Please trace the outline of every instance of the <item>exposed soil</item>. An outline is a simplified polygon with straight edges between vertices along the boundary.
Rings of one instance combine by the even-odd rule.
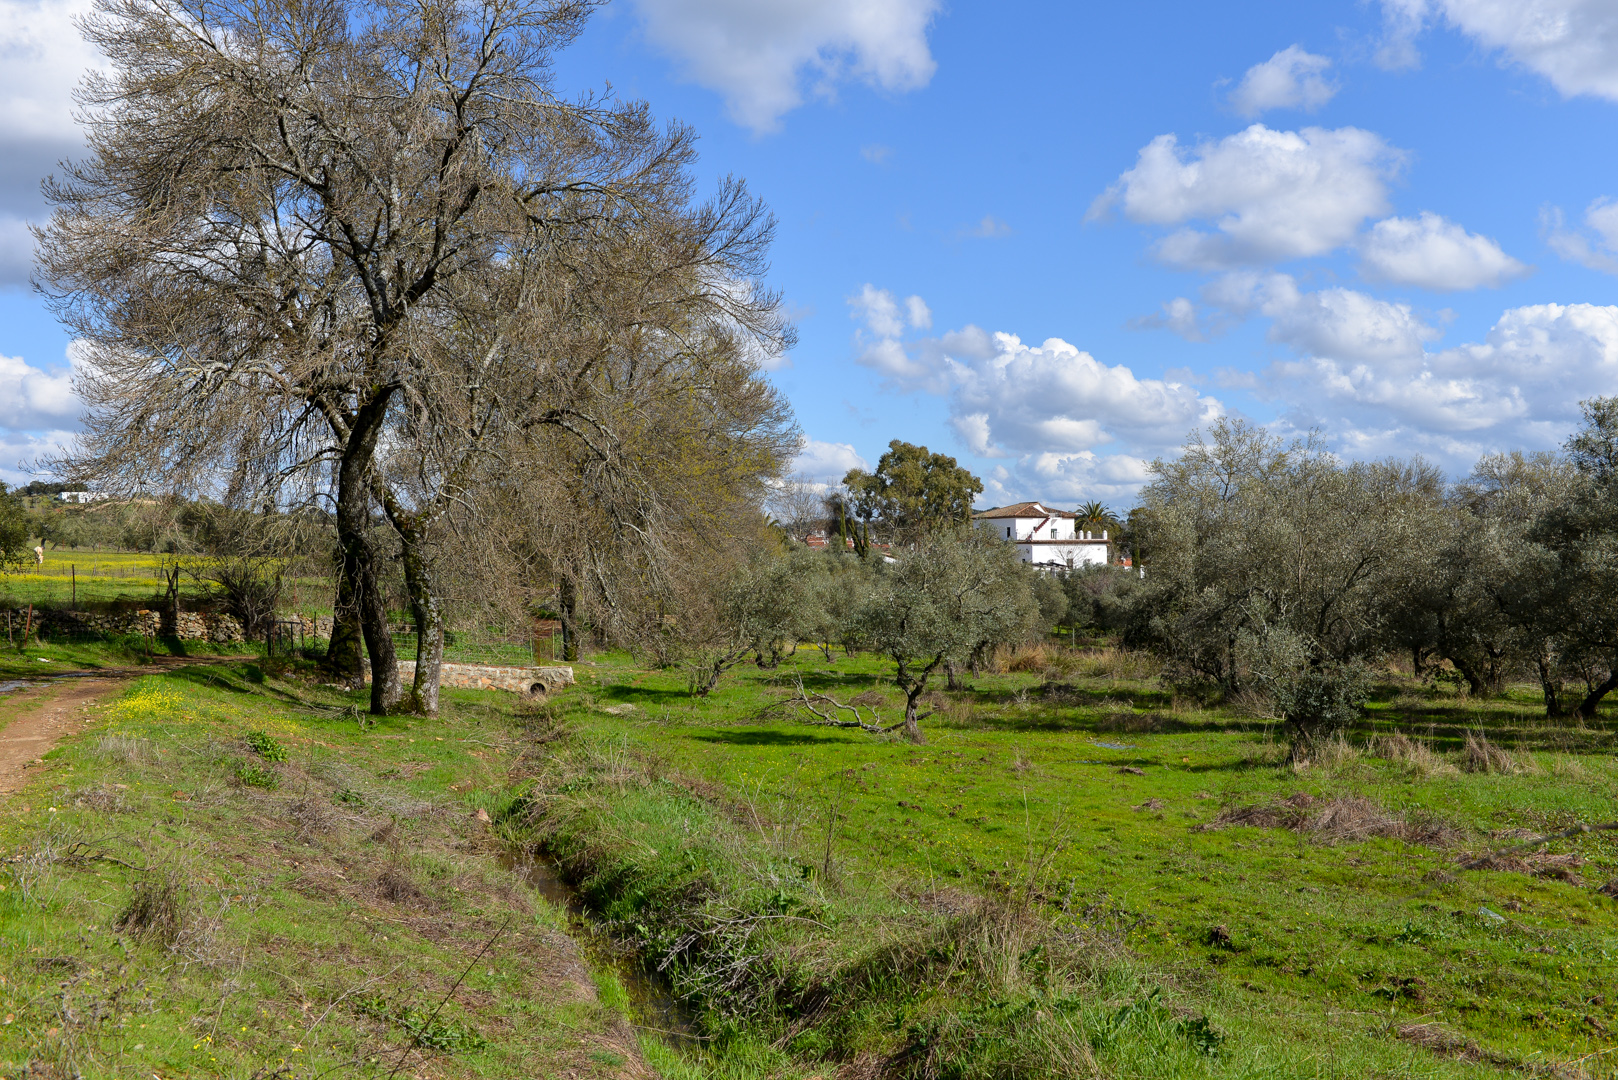
[[[185,666],[233,662],[243,657],[223,657],[200,660],[186,657],[153,657],[150,665],[134,668],[40,673],[40,684],[0,695],[0,704],[13,714],[8,722],[0,717],[0,721],[0,796],[20,789],[28,779],[27,770],[51,750],[62,737],[78,729],[84,722],[83,712],[86,706],[111,692],[130,678]]]

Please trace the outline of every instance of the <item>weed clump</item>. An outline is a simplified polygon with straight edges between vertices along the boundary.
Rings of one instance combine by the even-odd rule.
[[[310,842],[317,836],[330,831],[332,824],[332,812],[330,806],[325,800],[313,795],[289,802],[286,808],[286,814],[293,824],[297,841],[304,843]]]
[[[114,926],[139,941],[156,941],[166,946],[174,944],[184,927],[189,905],[189,895],[184,883],[171,871],[154,873],[137,881],[128,904],[114,922]]]
[[[281,781],[280,775],[274,770],[251,762],[243,762],[236,766],[232,774],[234,781],[241,786],[272,790],[278,787]]]
[[[1460,767],[1463,772],[1474,774],[1495,774],[1509,775],[1520,771],[1520,766],[1513,756],[1484,737],[1469,732],[1460,757]]]
[[[355,1004],[356,1011],[369,1018],[400,1027],[409,1037],[412,1045],[419,1048],[451,1053],[481,1050],[488,1045],[488,1040],[473,1027],[443,1018],[415,1007],[396,1005],[379,996],[357,1000]]]
[[[419,888],[406,868],[397,861],[384,868],[378,876],[375,888],[376,894],[380,899],[397,905],[414,906],[423,906],[430,903],[430,898]]]
[[[102,813],[124,814],[132,812],[133,808],[121,790],[103,785],[97,785],[80,789],[72,795],[75,805]]]
[[[130,765],[146,764],[153,758],[152,746],[148,740],[123,734],[110,734],[99,737],[92,752],[97,756],[119,764]]]
[[[1376,757],[1402,767],[1410,776],[1422,778],[1453,773],[1456,768],[1425,743],[1400,733],[1375,738],[1370,745],[1371,753]]]
[[[1325,800],[1303,793],[1298,793],[1279,803],[1231,807],[1224,810],[1211,822],[1193,827],[1193,831],[1213,831],[1234,826],[1291,830],[1328,844],[1360,841],[1371,838],[1397,839],[1407,843],[1438,847],[1447,846],[1460,835],[1455,828],[1437,817],[1418,814],[1408,815],[1390,812],[1371,800],[1356,795]]]
[[[245,740],[251,750],[266,761],[273,762],[285,762],[288,758],[288,750],[264,731],[254,730],[246,733]]]

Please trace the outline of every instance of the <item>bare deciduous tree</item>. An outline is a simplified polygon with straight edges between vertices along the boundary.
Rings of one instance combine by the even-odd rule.
[[[81,450],[57,467],[111,489],[260,492],[278,507],[329,499],[342,558],[330,664],[354,677],[361,635],[373,666],[372,710],[392,709],[401,695],[371,529],[378,508],[397,536],[420,641],[411,708],[433,711],[442,616],[433,586],[432,535],[450,506],[469,506],[492,461],[512,464],[541,428],[567,432],[610,469],[625,434],[596,412],[625,382],[684,364],[698,374],[660,385],[698,395],[714,380],[693,358],[785,345],[776,299],[756,285],[770,219],[735,181],[702,206],[690,204],[691,131],[655,125],[643,104],[560,99],[551,88],[550,59],[583,28],[592,0],[240,2],[101,0],[85,31],[111,61],[111,74],[90,76],[80,93],[91,153],[46,185],[57,211],[40,236],[40,280],[57,311],[87,344],[91,363],[77,387],[90,408]]]

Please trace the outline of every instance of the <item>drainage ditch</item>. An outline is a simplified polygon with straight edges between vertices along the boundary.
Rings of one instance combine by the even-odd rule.
[[[637,1028],[656,1035],[670,1047],[683,1051],[700,1047],[706,1039],[698,1033],[697,1016],[674,996],[667,982],[656,972],[648,971],[636,956],[613,937],[606,926],[590,912],[579,893],[566,882],[553,862],[526,851],[513,851],[502,860],[507,867],[524,878],[528,885],[552,906],[566,913],[567,930],[592,966],[611,971],[628,993],[630,1020]]]

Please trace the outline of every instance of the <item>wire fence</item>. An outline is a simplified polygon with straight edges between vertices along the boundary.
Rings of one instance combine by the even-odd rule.
[[[563,645],[560,624],[553,620],[536,620],[532,626],[516,630],[498,627],[475,627],[446,630],[443,659],[447,663],[498,666],[524,666],[550,663],[563,657]],[[416,654],[418,637],[414,625],[401,625],[391,628],[396,653],[401,660],[413,659]]]

